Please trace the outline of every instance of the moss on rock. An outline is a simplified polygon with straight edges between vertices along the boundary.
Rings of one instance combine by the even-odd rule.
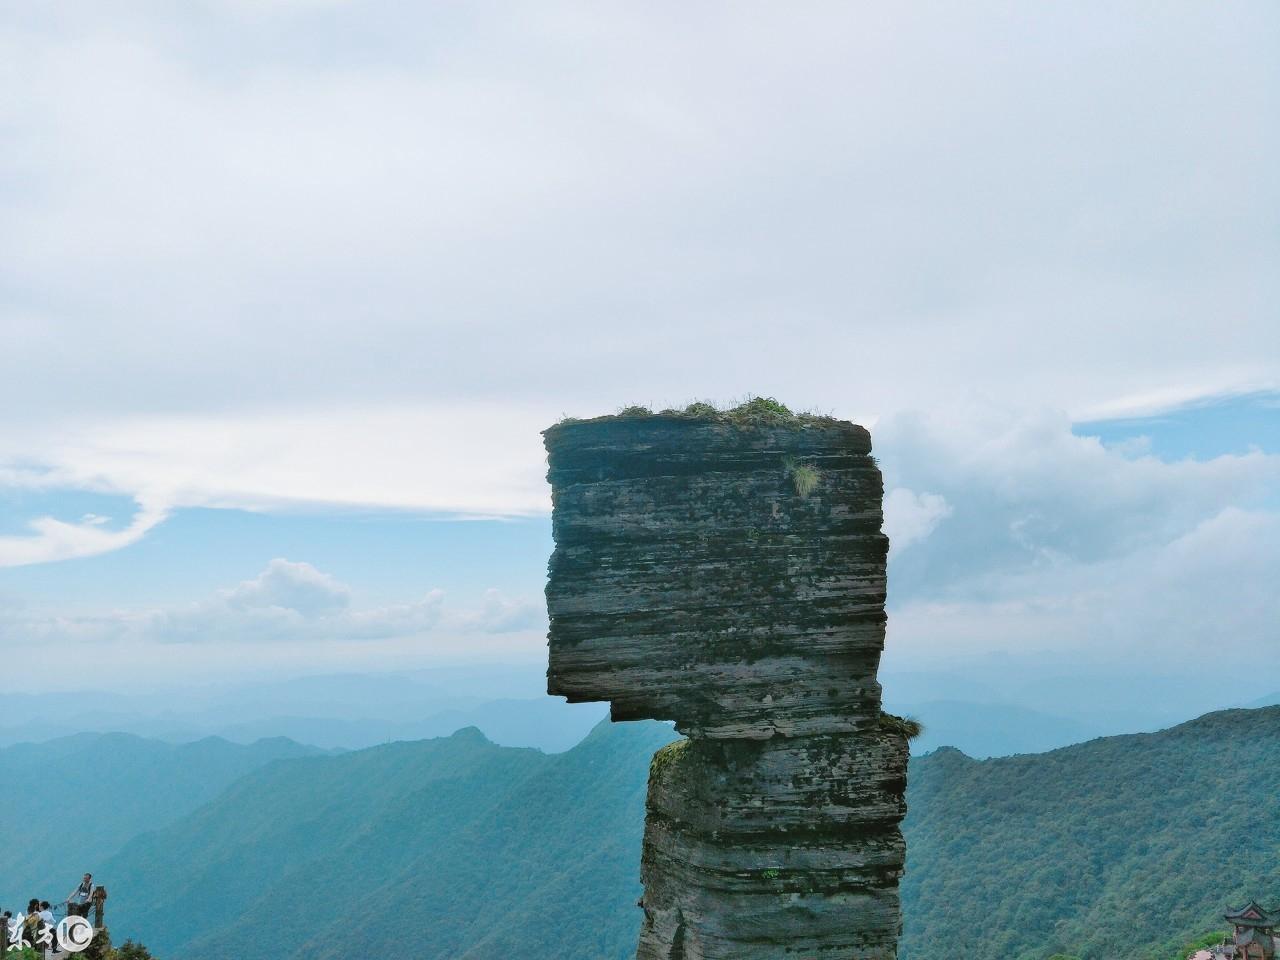
[[[661,776],[665,770],[680,760],[687,750],[691,741],[687,739],[681,739],[673,742],[655,752],[651,760],[650,773],[651,780]]]

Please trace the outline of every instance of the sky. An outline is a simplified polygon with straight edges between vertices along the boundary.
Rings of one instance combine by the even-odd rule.
[[[1098,695],[1101,672],[1123,680],[1106,697],[1142,696],[1156,673],[1218,704],[1280,690],[1280,270],[1280,9],[1268,2],[1056,5],[1003,3],[405,4],[327,0],[208,2],[8,5],[0,13],[0,437],[0,646],[36,658],[30,690],[539,660],[544,654],[543,577],[551,544],[540,430],[561,417],[761,395],[867,424],[885,473],[891,553],[888,672],[937,671],[1051,688],[1057,699]]]

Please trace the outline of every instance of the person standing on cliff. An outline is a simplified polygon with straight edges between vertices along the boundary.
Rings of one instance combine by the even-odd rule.
[[[87,917],[93,889],[92,874],[86,872],[81,882],[67,899],[68,915]]]

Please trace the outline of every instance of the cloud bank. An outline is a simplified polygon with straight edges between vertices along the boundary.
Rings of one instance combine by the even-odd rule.
[[[1081,412],[1280,382],[1276,231],[1275,37],[1280,11],[1264,0],[1214,7],[1177,0],[1153,16],[1105,2],[1017,6],[984,0],[947,9],[831,2],[591,5],[553,0],[512,10],[475,5],[362,3],[149,5],[9,4],[0,13],[0,118],[7,136],[0,162],[1,402],[56,436],[75,425],[172,413],[176,444],[182,415],[464,402],[551,405],[557,415],[757,392],[863,416],[911,408],[940,409],[967,392]]]
[[[145,417],[104,424],[81,425],[51,438],[19,427],[0,438],[0,460],[40,466],[0,471],[0,483],[14,490],[88,490],[137,498],[140,509],[127,528],[115,530],[43,516],[29,521],[31,534],[0,537],[0,567],[40,563],[98,554],[134,543],[176,509],[196,507],[278,510],[386,509],[455,516],[527,516],[550,509],[540,431],[560,416],[534,407],[513,410],[491,402],[412,407],[329,409],[233,416]]]
[[[1217,675],[1232,661],[1254,663],[1236,703],[1280,687],[1280,594],[1272,587],[1280,578],[1280,456],[1260,452],[1167,462],[1125,447],[1107,448],[1091,437],[1075,435],[1065,415],[1049,410],[1022,415],[980,406],[943,416],[903,415],[880,422],[875,437],[890,491],[885,501],[890,530],[895,509],[905,533],[890,557],[890,663],[894,669],[933,669],[977,656],[1044,657],[1060,665],[1064,658],[1086,658],[1099,669]],[[927,497],[909,492],[914,488],[937,492]],[[1233,702],[1228,694],[1211,702]]]
[[[985,398],[998,405],[1114,414],[1223,391],[1280,384],[1275,156],[1273,37],[1280,11],[1260,0],[1221,10],[1178,1],[1154,19],[1101,3],[1016,8],[984,0],[948,10],[836,3],[589,6],[556,0],[519,9],[365,2],[250,5],[233,0],[167,10],[131,3],[109,13],[79,4],[8,5],[0,14],[0,206],[0,402],[13,416],[0,443],[0,477],[136,496],[143,505],[129,529],[110,532],[45,516],[25,536],[0,542],[0,564],[81,557],[135,541],[171,510],[203,505],[266,509],[350,505],[489,515],[545,511],[537,431],[560,416],[759,393],[865,420]],[[924,485],[890,503],[902,550],[942,519],[941,489]]]
[[[1073,419],[1149,412],[1213,394],[1280,387],[1277,126],[1276,3],[1251,0],[1223,7],[1173,0],[1156,17],[1102,1],[1055,5],[686,4],[588,5],[555,1],[515,8],[375,2],[74,5],[55,1],[0,9],[0,208],[0,406],[0,485],[9,490],[88,491],[134,498],[136,511],[121,524],[36,512],[0,532],[0,566],[32,565],[126,549],[188,506],[272,511],[399,510],[454,516],[538,515],[548,508],[538,431],[561,416],[758,393],[875,424],[892,548],[893,656],[1024,649],[1188,651],[1188,665],[1213,669],[1210,650],[1273,652],[1276,455],[1259,452],[1173,462],[1073,435]],[[10,638],[111,638],[172,662],[218,664],[218,635],[274,664],[347,644],[400,657],[427,637],[527,641],[535,614],[499,596],[461,612],[429,593],[370,609],[318,571],[285,565],[191,604],[0,623]]]
[[[74,617],[26,614],[21,608],[0,609],[0,624],[11,643],[47,643],[66,650],[65,644],[126,644],[141,645],[198,644],[230,649],[278,644],[309,648],[318,644],[405,639],[420,641],[429,646],[439,638],[442,646],[485,636],[545,627],[541,604],[514,600],[491,588],[477,608],[449,609],[443,591],[436,588],[408,602],[361,608],[353,604],[351,587],[307,563],[275,558],[258,575],[198,602],[151,609],[111,611]]]

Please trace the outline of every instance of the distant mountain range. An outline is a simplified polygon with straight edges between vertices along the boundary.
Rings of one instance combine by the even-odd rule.
[[[321,751],[283,739],[264,740],[248,746],[211,738],[178,746],[123,734],[82,734],[35,745],[19,745],[0,749],[0,827],[0,904],[6,907],[23,906],[33,896],[54,901],[65,897],[78,883],[81,875],[140,833],[171,824],[213,799],[243,775],[277,760],[317,755]]]
[[[246,745],[263,738],[284,737],[323,748],[359,749],[388,742],[445,736],[466,726],[476,726],[494,743],[560,752],[578,743],[607,711],[602,704],[568,704],[545,695],[545,663],[499,667],[440,668],[399,674],[320,675],[259,682],[120,692],[9,693],[0,716],[0,746],[53,739],[83,732],[123,732],[173,743],[189,742],[214,736]],[[1221,706],[1259,706],[1280,702],[1280,693],[1251,703],[1212,702],[1180,680],[1144,678],[1127,686],[1116,679],[1068,677],[1048,682],[1019,661],[973,664],[960,672],[888,672],[883,678],[887,709],[923,720],[926,734],[914,745],[918,754],[949,744],[976,758],[1042,751],[1104,735],[1163,728]],[[1064,690],[1078,691],[1064,699]]]
[[[266,766],[240,780],[217,800],[165,829],[134,840],[100,869],[112,886],[112,922],[162,957],[186,960],[334,959],[355,956],[413,957],[422,960],[506,960],[513,957],[565,960],[622,960],[633,955],[640,920],[638,871],[648,759],[675,736],[669,726],[655,723],[604,725],[563,755],[495,746],[472,728],[442,739],[388,745],[331,757],[314,757]]]
[[[913,704],[889,703],[886,708],[899,715],[913,717],[923,723],[924,732],[912,745],[913,754],[921,755],[943,746],[954,747],[975,758],[1041,752],[1095,738],[1104,732],[1100,727],[1018,706],[995,703],[978,703],[954,700],[935,700]]]
[[[406,719],[398,717],[325,715],[318,704],[263,703],[255,708],[233,708],[187,713],[168,711],[148,715],[127,710],[70,712],[64,717],[30,720],[8,726],[0,724],[0,746],[62,738],[82,732],[120,732],[176,744],[212,737],[242,744],[282,737],[326,749],[358,749],[385,743],[445,736],[472,725],[498,745],[535,747],[548,752],[561,752],[579,743],[608,711],[603,704],[568,704],[545,695],[534,698],[517,698],[465,703]],[[925,733],[915,746],[917,753],[952,745],[977,758],[1043,751],[1097,737],[1106,731],[1100,727],[1018,706],[943,699],[917,703],[891,703],[887,707],[897,714],[914,716],[925,724]],[[315,712],[281,713],[282,708]]]
[[[5,823],[50,825],[39,844],[22,835],[20,853],[6,842],[3,876],[42,857],[45,887],[24,879],[18,893],[63,896],[81,870],[90,868],[112,889],[110,915],[117,936],[141,938],[165,960],[333,960],[358,955],[460,960],[629,960],[638,928],[638,865],[648,758],[674,735],[663,723],[605,724],[575,748],[559,754],[496,746],[472,728],[444,738],[327,755],[279,741],[244,747],[215,742],[179,747],[120,738],[75,738],[40,748],[0,752],[0,762],[33,789],[6,792]],[[1042,960],[1058,952],[1090,960],[1180,960],[1179,945],[1218,928],[1226,904],[1280,895],[1280,707],[1214,713],[1160,733],[1103,738],[1046,753],[981,761],[944,748],[911,761],[903,960]]]
[[[501,670],[437,670],[397,675],[342,675],[303,677],[264,683],[166,689],[127,694],[98,691],[8,695],[0,719],[0,746],[41,741],[87,732],[121,732],[180,744],[212,736],[247,744],[264,738],[285,737],[323,748],[357,749],[386,742],[446,736],[466,726],[479,726],[494,742],[510,746],[530,746],[549,751],[564,751],[580,741],[607,711],[601,704],[567,704],[544,695],[544,667]]]

